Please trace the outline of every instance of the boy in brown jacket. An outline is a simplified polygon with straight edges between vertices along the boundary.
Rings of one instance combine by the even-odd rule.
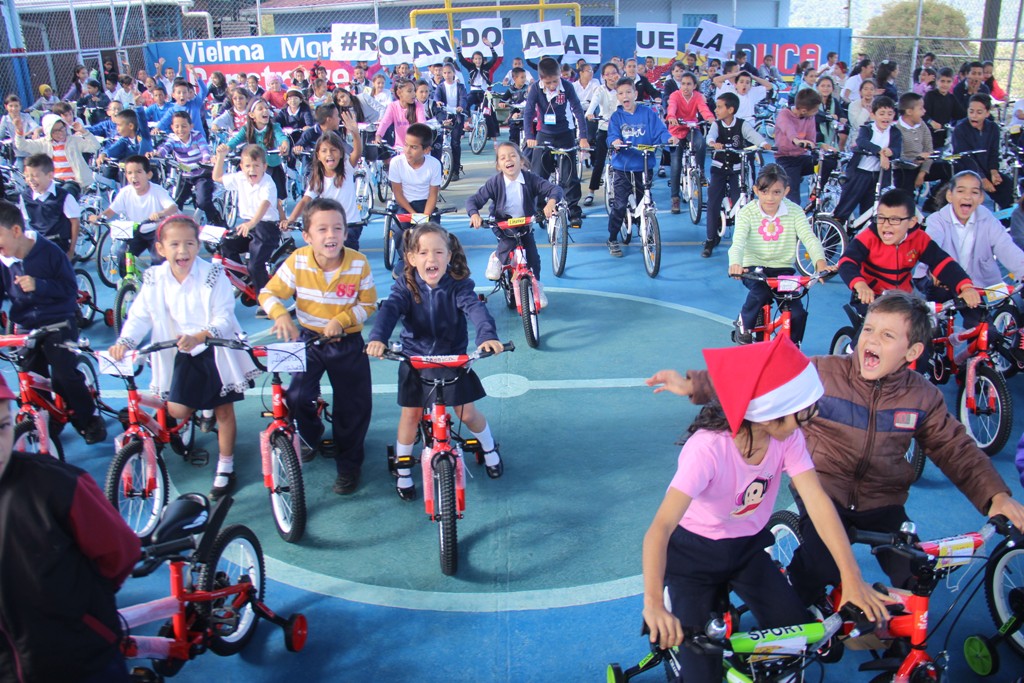
[[[818,356],[812,358],[826,392],[817,404],[817,415],[802,426],[821,484],[832,499],[845,526],[876,532],[896,532],[908,518],[904,506],[915,475],[904,455],[915,438],[927,455],[984,516],[1003,514],[1018,528],[1024,528],[1024,506],[1011,498],[1009,490],[985,455],[948,411],[940,390],[907,366],[921,354],[931,336],[932,324],[926,302],[907,293],[890,290],[871,303],[854,353],[847,356]],[[824,595],[825,586],[839,583],[839,571],[798,500],[803,541],[788,568],[792,583],[807,605]],[[668,390],[701,405],[716,399],[706,371],[688,371],[686,377],[673,370],[661,370],[646,381],[657,392]],[[879,561],[895,587],[904,587],[910,576],[909,561],[889,556]]]

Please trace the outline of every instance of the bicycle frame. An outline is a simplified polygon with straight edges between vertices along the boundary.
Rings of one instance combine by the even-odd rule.
[[[968,358],[964,366],[956,362],[954,344],[952,338],[955,333],[955,302],[948,302],[944,304],[933,304],[936,316],[945,317],[945,331],[943,335],[932,339],[934,345],[943,347],[941,354],[949,363],[951,373],[959,379],[961,370],[966,369],[964,378],[967,407],[973,411],[977,409],[975,390],[975,379],[977,366],[982,363],[994,366],[989,351],[989,329],[990,323],[987,316],[982,319],[977,326],[959,334],[959,341],[968,343],[967,350]],[[995,409],[996,395],[990,394],[988,398],[989,403],[987,407],[990,411]]]
[[[532,224],[533,220],[532,216],[508,219],[497,224],[507,235],[516,239],[516,246],[511,252],[507,263],[502,264],[502,271],[501,278],[507,278],[507,282],[511,286],[518,314],[522,315],[523,305],[518,284],[523,278],[530,278],[531,288],[536,310],[540,311],[540,291],[536,276],[530,268],[527,262],[525,250],[522,243],[522,235],[514,228],[520,228]],[[495,289],[502,286],[503,279],[499,279]]]

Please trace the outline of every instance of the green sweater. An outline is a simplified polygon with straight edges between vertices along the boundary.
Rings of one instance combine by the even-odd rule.
[[[737,264],[747,267],[792,268],[795,262],[797,240],[801,241],[809,252],[812,263],[825,259],[824,251],[819,240],[812,230],[802,210],[794,203],[785,198],[776,217],[777,223],[765,218],[756,199],[740,209],[737,213],[733,242],[728,252],[730,266]]]

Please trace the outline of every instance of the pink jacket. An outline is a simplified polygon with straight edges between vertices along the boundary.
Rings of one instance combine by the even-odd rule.
[[[410,124],[407,119],[404,109],[399,101],[395,100],[388,105],[377,127],[377,136],[381,137],[393,124],[395,131],[395,149],[404,149],[405,134]],[[415,101],[417,123],[425,123],[427,119],[422,103]]]

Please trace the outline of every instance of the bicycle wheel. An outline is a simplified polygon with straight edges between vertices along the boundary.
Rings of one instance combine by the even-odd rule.
[[[811,225],[813,233],[817,236],[824,250],[826,265],[833,266],[837,264],[847,246],[847,237],[845,229],[832,217],[822,217],[814,218]],[[804,275],[813,275],[815,271],[815,264],[811,259],[809,251],[802,242],[798,241],[796,253],[796,260],[798,268]]]
[[[604,191],[604,203],[607,214],[610,214],[612,207],[612,203],[614,196],[613,177],[610,171],[610,160],[606,160],[605,168],[603,173]]]
[[[40,453],[40,439],[33,420],[26,419],[16,423],[13,436],[13,449],[30,453]],[[49,441],[51,445],[51,452],[48,454],[64,463],[65,458],[62,444],[54,429],[49,429]]]
[[[511,274],[509,270],[503,270],[500,277],[501,288],[507,308],[512,309],[516,309],[515,292],[515,285],[511,277]]]
[[[796,549],[802,542],[802,535],[799,530],[799,515],[789,510],[779,510],[772,513],[768,520],[767,527],[774,539],[773,545],[765,549],[781,570],[787,568],[791,562]]]
[[[434,499],[437,511],[435,517],[438,524],[438,532],[441,570],[443,574],[450,576],[456,574],[458,563],[457,515],[456,505],[454,460],[452,455],[433,458],[433,469]]]
[[[116,289],[121,279],[120,269],[116,252],[117,241],[112,238],[109,230],[104,229],[99,237],[96,251],[97,265],[97,273],[101,282],[107,287]]]
[[[441,155],[442,173],[442,181],[440,187],[441,191],[447,188],[451,181],[452,171],[452,155],[450,151],[444,150]]]
[[[96,299],[96,289],[93,281],[90,275],[83,269],[75,267],[74,272],[76,281],[78,310],[78,323],[80,330],[88,327],[93,321],[95,316],[96,310],[94,306]]]
[[[97,230],[88,220],[89,215],[99,215],[99,210],[94,207],[86,207],[82,212],[77,240],[75,248],[75,262],[83,262],[92,258],[95,254],[97,246]]]
[[[266,576],[263,551],[258,538],[247,526],[235,524],[223,529],[216,537],[207,557],[199,559],[201,566],[197,587],[201,591],[211,591],[227,588],[245,582],[252,584],[254,595],[239,608],[235,606],[238,595],[210,602],[196,603],[197,609],[204,615],[209,615],[212,610],[226,608],[235,614],[236,628],[228,635],[214,634],[209,641],[209,648],[218,655],[229,656],[239,653],[253,637],[259,618],[252,604],[253,600],[264,601]]]
[[[926,458],[920,445],[916,440],[912,440],[910,445],[904,457],[907,462],[911,464],[914,474],[913,481],[915,482],[919,480],[923,474]]]
[[[355,193],[357,205],[359,213],[359,221],[365,223],[369,218],[370,212],[373,207],[373,194],[368,182],[365,174],[356,175],[355,184]]]
[[[137,296],[139,288],[139,282],[133,278],[128,278],[123,280],[118,287],[114,302],[115,324],[116,333],[120,334],[122,330],[129,313],[131,305]]]
[[[91,359],[87,356],[79,355],[76,360],[76,369],[81,372],[91,396],[95,399],[99,394],[99,386],[98,375]]]
[[[991,329],[998,334],[990,334],[990,341],[995,341],[995,352],[991,354],[991,358],[997,370],[1008,378],[1016,374],[1021,369],[1015,360],[1007,355],[1018,335],[1024,327],[1024,316],[1011,301],[1007,300],[1004,305],[999,306],[992,318]]]
[[[533,277],[523,277],[518,282],[520,298],[521,314],[526,341],[530,347],[537,348],[540,340],[539,319],[539,313],[533,290]]]
[[[631,241],[632,237],[632,228],[634,220],[633,213],[634,207],[630,201],[631,197],[627,199],[627,208],[621,225],[619,231],[620,242],[624,245],[628,245]]]
[[[470,147],[473,154],[478,155],[483,151],[487,141],[487,131],[485,119],[481,116],[474,126],[470,142]]]
[[[134,438],[118,450],[108,468],[105,486],[105,496],[118,511],[122,518],[139,537],[146,537],[155,529],[169,500],[169,478],[166,466],[159,452],[155,453],[155,471],[151,471],[144,453],[143,442]]]
[[[696,225],[700,222],[703,210],[703,194],[701,176],[700,170],[695,167],[688,170],[688,183],[690,187],[690,193],[688,199],[689,214],[692,222]]]
[[[376,185],[377,197],[382,203],[386,203],[389,199],[391,195],[391,188],[387,170],[384,166],[382,161],[378,161],[379,166],[377,176],[378,180]]]
[[[661,252],[661,243],[660,228],[654,208],[648,208],[646,212],[645,220],[641,235],[645,269],[649,277],[653,278],[657,276],[660,270]]]
[[[391,270],[394,266],[396,253],[398,248],[397,237],[398,233],[397,229],[397,219],[393,216],[389,214],[385,216],[384,227],[384,265],[387,270]]]
[[[856,332],[852,326],[844,326],[839,329],[834,336],[830,346],[830,355],[847,355],[853,352],[853,343]]]
[[[996,627],[1000,628],[1016,613],[1011,605],[1017,605],[1024,600],[1024,546],[1009,547],[1004,539],[995,550],[986,566],[985,583],[986,602]],[[1020,656],[1024,656],[1024,630],[1018,630],[1005,641]]]
[[[975,409],[969,409],[967,405],[967,391],[966,382],[960,382],[957,401],[958,417],[981,450],[990,456],[994,456],[1002,450],[1008,440],[1012,426],[1012,400],[1004,377],[990,365],[980,364],[976,368],[974,388]]]
[[[567,256],[568,236],[568,226],[569,222],[567,209],[561,207],[554,216],[553,237],[551,244],[552,262],[553,274],[557,277],[561,277],[564,271]]]
[[[306,509],[302,471],[291,440],[286,433],[279,431],[272,435],[270,441],[272,486],[269,490],[270,502],[278,534],[287,542],[296,543],[302,538],[306,523]]]
[[[225,227],[230,229],[234,227],[238,218],[238,205],[237,194],[233,191],[228,191],[224,193],[223,204],[224,208],[222,214],[225,221]]]

